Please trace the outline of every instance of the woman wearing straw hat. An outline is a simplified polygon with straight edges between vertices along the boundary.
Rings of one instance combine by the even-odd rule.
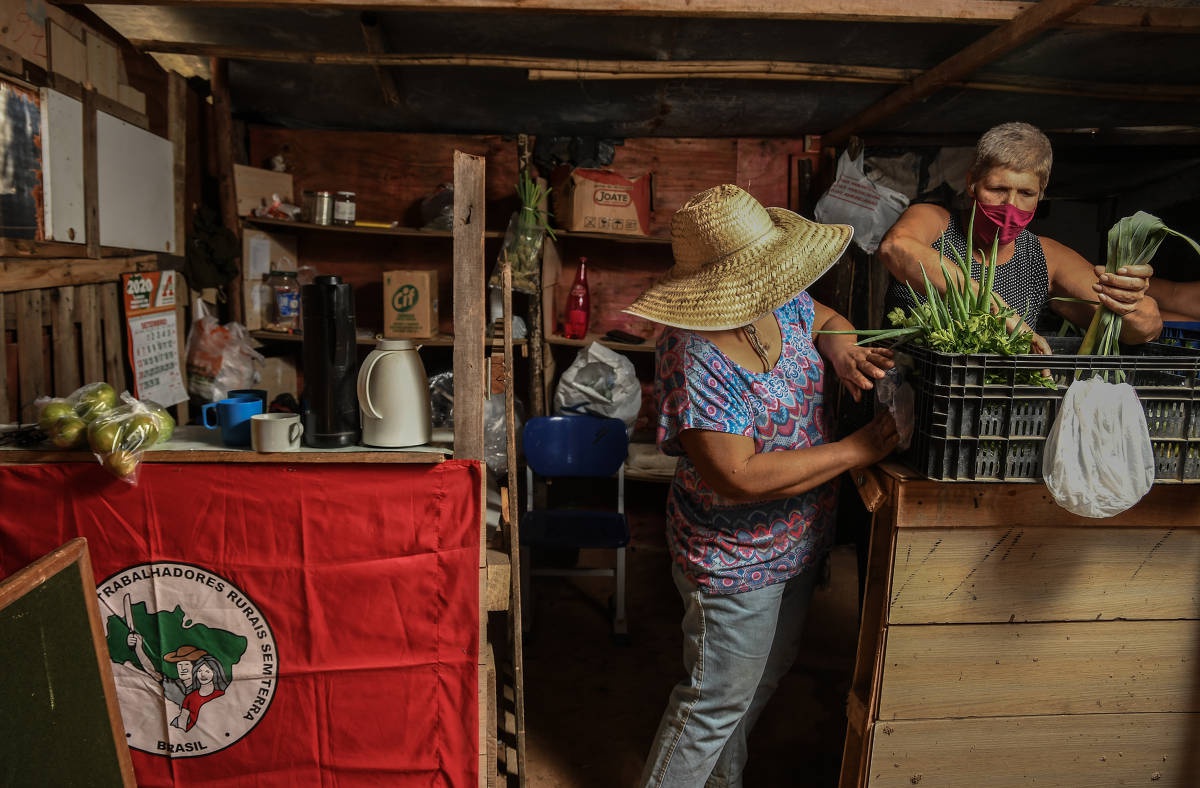
[[[831,442],[822,397],[826,382],[825,357],[857,401],[892,364],[889,350],[855,346],[853,335],[814,332],[854,329],[849,322],[803,292],[841,257],[853,233],[849,226],[817,224],[784,209],[766,208],[737,186],[721,185],[694,196],[672,218],[673,268],[624,311],[665,325],[657,346],[658,445],[664,453],[679,457],[667,504],[667,537],[674,580],[684,601],[684,663],[688,676],[673,689],[640,784],[689,788],[706,785],[739,786],[746,761],[748,734],[779,681],[793,663],[812,590],[832,540],[837,478],[842,472],[879,461],[897,445],[895,424],[886,412],[843,440]]]

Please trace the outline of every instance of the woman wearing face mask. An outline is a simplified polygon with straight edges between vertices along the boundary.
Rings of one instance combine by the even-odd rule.
[[[945,280],[938,262],[940,248],[967,253],[966,232],[974,211],[972,278],[979,281],[984,253],[990,253],[994,239],[999,239],[994,290],[1018,315],[1009,320],[1033,331],[1046,308],[1085,330],[1096,307],[1087,303],[1051,300],[1057,296],[1097,301],[1124,318],[1120,340],[1133,345],[1157,338],[1163,325],[1155,300],[1146,296],[1153,270],[1149,265],[1130,266],[1109,274],[1064,245],[1026,230],[1047,185],[1053,156],[1049,141],[1041,131],[1026,123],[1004,123],[989,130],[978,141],[974,160],[966,175],[966,207],[960,215],[933,204],[912,204],[883,238],[878,253],[894,279],[886,295],[887,312],[897,306],[911,308],[913,304],[906,282],[923,298],[924,288],[922,269],[939,292],[945,293]],[[1033,344],[1034,352],[1050,353],[1046,340],[1035,334]],[[950,260],[944,261],[951,276],[961,277],[960,269]]]

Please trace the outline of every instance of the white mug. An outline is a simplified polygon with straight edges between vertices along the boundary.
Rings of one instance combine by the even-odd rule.
[[[251,443],[254,450],[263,453],[294,451],[300,449],[300,439],[304,431],[299,414],[274,412],[255,415],[251,417]]]

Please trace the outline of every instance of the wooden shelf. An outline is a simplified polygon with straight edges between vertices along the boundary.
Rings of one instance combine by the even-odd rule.
[[[302,343],[303,339],[302,333],[285,333],[266,330],[256,330],[249,332],[252,337],[264,342]],[[454,347],[454,336],[449,334],[439,334],[429,338],[409,338],[416,347]],[[360,336],[356,340],[356,344],[362,346],[375,346],[380,338],[374,335],[370,336]],[[488,338],[488,342],[491,347],[503,347],[503,340],[499,338]],[[526,344],[526,339],[513,339],[513,347],[519,347]]]
[[[606,233],[594,233],[579,231],[570,231],[554,228],[555,237],[566,239],[575,239],[591,241],[604,241],[622,243],[670,245],[671,241],[670,237],[654,236],[641,236]],[[546,240],[550,240],[548,235]]]
[[[387,227],[328,225],[321,225],[310,223],[261,217],[242,217],[246,223],[266,229],[286,230],[296,232],[346,233],[360,235],[392,236],[452,240],[454,234],[450,231],[435,230],[407,227]],[[503,238],[503,231],[485,231],[484,238]]]
[[[644,352],[653,353],[655,349],[655,342],[651,339],[647,339],[644,343],[638,344],[625,343],[604,339],[602,334],[589,333],[582,339],[571,339],[556,334],[548,336],[546,340],[548,344],[552,345],[576,347],[585,347],[594,342],[598,342],[602,345],[621,352]]]

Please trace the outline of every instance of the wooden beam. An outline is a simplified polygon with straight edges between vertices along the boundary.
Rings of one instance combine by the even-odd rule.
[[[875,104],[869,107],[823,136],[823,144],[837,148],[852,135],[868,130],[877,123],[909,105],[929,96],[947,85],[964,79],[984,66],[1021,45],[1057,22],[1086,7],[1094,4],[1097,0],[1041,0],[1015,17],[1012,21],[986,35]]]
[[[0,260],[0,292],[11,292],[117,281],[122,273],[138,271],[152,271],[158,269],[158,257],[154,253],[129,257],[93,259],[87,258],[52,258],[32,260]]]
[[[801,62],[708,60],[674,61],[610,60],[458,54],[424,55],[419,54],[300,52],[289,50],[262,50],[209,45],[138,41],[147,51],[187,53],[233,60],[372,66],[381,74],[386,67],[467,67],[524,69],[530,81],[557,80],[735,79],[742,80],[860,83],[904,85],[920,77],[924,73],[916,69]],[[1154,102],[1190,102],[1200,99],[1200,85],[1145,85],[1057,80],[1021,75],[982,76],[976,80],[947,83],[943,87],[954,86],[977,90],[1062,95]]]
[[[364,42],[368,53],[378,55],[388,54],[388,47],[385,40],[376,15],[369,13],[363,13],[360,17],[360,22],[364,38]],[[374,68],[385,102],[389,106],[398,106],[400,102],[399,92],[392,74],[386,67],[377,63]]]
[[[190,8],[298,8],[309,12],[318,8],[365,9],[393,12],[500,12],[518,14],[572,13],[581,15],[602,14],[690,18],[757,19],[894,23],[1005,24],[1035,4],[998,0],[849,0],[831,4],[825,0],[647,0],[398,0],[209,0],[160,0],[151,3],[140,0],[109,0],[112,5],[186,6]],[[1192,7],[1099,6],[1081,9],[1054,23],[1059,26],[1134,29],[1144,32],[1179,32],[1200,27],[1200,9]]]

